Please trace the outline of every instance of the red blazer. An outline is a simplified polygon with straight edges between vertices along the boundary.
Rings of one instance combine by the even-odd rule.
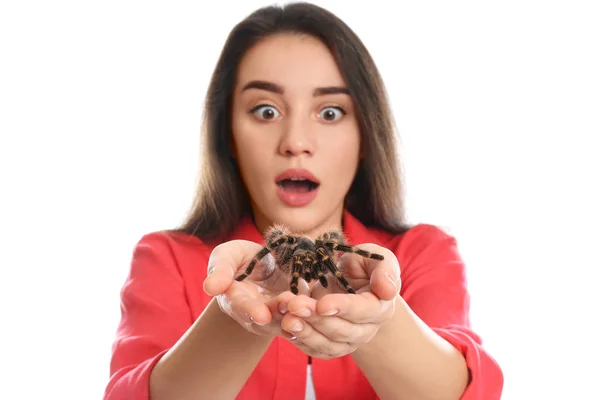
[[[104,395],[104,400],[149,400],[149,373],[155,364],[195,321],[211,299],[203,290],[202,285],[206,278],[208,258],[214,246],[201,243],[199,239],[191,237],[193,244],[187,245],[163,233],[154,232],[141,237],[134,250],[129,274],[121,292],[121,318],[113,346],[109,380]],[[366,227],[346,211],[344,217],[344,230],[352,244],[373,243],[386,247],[395,253],[401,267],[401,295],[416,314],[436,332],[462,352],[466,359],[472,378],[463,396],[462,400],[491,400],[500,399],[503,383],[503,374],[498,364],[484,349],[480,337],[470,329],[469,314],[469,298],[465,276],[465,266],[458,252],[455,239],[437,227],[425,224],[416,225],[404,234],[395,235],[376,229]],[[275,338],[238,396],[239,400],[271,399],[304,400],[306,388],[307,356],[286,340]],[[376,394],[350,355],[330,360],[313,359],[312,367],[314,384],[317,399],[377,399]],[[263,239],[251,220],[247,217],[230,239],[245,239],[264,245]]]

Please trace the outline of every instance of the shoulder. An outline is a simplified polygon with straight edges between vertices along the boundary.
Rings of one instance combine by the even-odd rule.
[[[396,247],[404,253],[413,254],[417,254],[429,247],[433,245],[439,245],[443,244],[447,245],[456,243],[456,238],[451,234],[449,229],[437,225],[426,223],[421,223],[412,226],[405,232],[395,237],[396,243]]]
[[[427,223],[420,223],[409,226],[404,232],[396,234],[388,231],[377,228],[368,228],[371,239],[375,242],[389,248],[401,248],[406,251],[418,251],[419,248],[434,242],[445,241],[456,241],[449,228]]]
[[[175,231],[165,230],[145,233],[139,238],[135,245],[135,250],[150,249],[157,252],[164,253],[169,253],[173,256],[185,256],[189,254],[196,254],[199,252],[211,251],[216,245],[204,242],[195,236]]]
[[[133,305],[132,301],[146,301],[150,299],[161,305],[178,303],[178,309],[188,309],[194,319],[201,313],[211,298],[203,290],[203,283],[206,278],[208,260],[214,246],[205,243],[195,236],[172,231],[156,231],[143,234],[135,244],[131,261],[130,269],[121,293],[124,303]]]
[[[139,238],[135,244],[132,255],[134,267],[152,270],[161,269],[173,270],[180,275],[185,275],[191,269],[196,270],[201,269],[201,265],[206,264],[215,244],[206,243],[195,236],[175,231],[164,230],[149,232],[144,234]]]
[[[399,233],[375,226],[367,226],[347,211],[344,215],[345,230],[351,243],[363,243],[370,242],[387,248],[392,251],[403,253],[416,253],[428,246],[434,243],[445,242],[452,242],[454,239],[448,228],[444,228],[439,225],[428,223],[405,224],[405,228]]]

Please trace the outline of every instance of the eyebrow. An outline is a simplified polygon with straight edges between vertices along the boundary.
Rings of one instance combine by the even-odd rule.
[[[280,86],[272,82],[257,80],[253,80],[244,85],[242,92],[249,89],[256,89],[268,91],[279,94],[284,94],[284,89]],[[349,89],[347,87],[329,86],[327,87],[322,87],[316,88],[313,92],[314,97],[318,96],[334,94],[343,94],[350,95]]]

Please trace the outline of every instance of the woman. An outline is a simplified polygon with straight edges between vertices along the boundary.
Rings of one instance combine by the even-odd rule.
[[[368,399],[500,399],[503,382],[502,371],[469,327],[469,297],[465,284],[465,270],[454,239],[433,225],[408,226],[404,221],[401,181],[391,117],[380,76],[367,50],[353,32],[334,15],[314,5],[297,4],[259,9],[235,27],[228,38],[213,75],[206,100],[202,177],[194,207],[185,225],[176,231],[145,234],[134,250],[130,274],[122,290],[122,318],[114,345],[110,378],[104,399],[290,399],[321,398]],[[314,240],[324,232],[342,231],[350,243],[383,259],[369,258],[346,250],[338,265],[344,276],[332,274],[295,279],[278,267],[270,255],[260,259],[252,271],[246,268],[271,238],[263,236],[274,224]]]

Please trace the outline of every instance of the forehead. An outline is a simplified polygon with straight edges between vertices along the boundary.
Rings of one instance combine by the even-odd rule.
[[[277,34],[263,39],[246,52],[240,63],[238,70],[238,85],[242,84],[251,80],[267,80],[281,85],[287,89],[304,89],[311,90],[317,86],[328,86],[335,85],[344,86],[344,81],[335,60],[327,47],[320,41],[312,36],[296,34]]]

